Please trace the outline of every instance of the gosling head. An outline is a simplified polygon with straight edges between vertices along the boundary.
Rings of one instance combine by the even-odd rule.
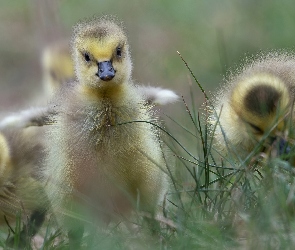
[[[44,79],[43,81],[46,92],[51,95],[55,93],[59,89],[63,83],[71,81],[74,79],[74,68],[71,56],[70,49],[68,42],[62,41],[57,43],[56,43],[45,48],[42,55],[42,61],[43,75]]]
[[[131,76],[132,64],[129,51],[129,47],[127,42],[127,38],[123,30],[113,19],[105,17],[100,18],[95,18],[89,21],[81,22],[74,27],[74,34],[72,40],[72,46],[76,75],[79,82],[92,88],[107,87],[123,83],[129,80]]]
[[[290,95],[288,89],[282,80],[274,75],[260,73],[244,79],[237,83],[231,94],[230,100],[230,104],[232,108],[244,124],[249,135],[253,137],[256,141],[260,141],[265,134],[268,133],[268,141],[271,142],[279,135],[283,134],[287,127],[286,125],[288,121],[287,117],[291,104]]]

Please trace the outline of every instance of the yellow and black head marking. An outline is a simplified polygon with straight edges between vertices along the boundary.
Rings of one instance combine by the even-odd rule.
[[[216,126],[215,137],[217,143],[220,149],[226,151],[230,150],[235,151],[240,156],[248,155],[258,145],[263,144],[262,150],[272,145],[274,141],[278,141],[280,149],[288,137],[292,137],[291,125],[294,124],[294,112],[293,107],[295,83],[295,61],[294,56],[287,53],[280,53],[276,52],[260,56],[242,68],[238,75],[232,76],[215,96],[214,105],[214,114],[209,118],[209,122]]]
[[[259,74],[256,74],[238,83],[236,87],[233,90],[231,97],[231,105],[233,109],[238,115],[242,121],[246,124],[258,141],[263,135],[271,130],[274,125],[280,132],[285,128],[284,123],[285,117],[288,107],[290,107],[290,98],[287,87],[281,79],[271,74]]]
[[[122,25],[117,24],[112,17],[104,17],[100,18],[93,18],[92,20],[78,23],[74,28],[74,34],[72,38],[73,58],[74,58],[76,74],[79,82],[87,85],[92,88],[103,87],[108,87],[114,84],[120,84],[129,80],[131,76],[132,65],[126,36]]]

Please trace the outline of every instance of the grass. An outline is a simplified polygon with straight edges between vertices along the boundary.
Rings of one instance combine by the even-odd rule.
[[[107,228],[94,227],[90,234],[86,234],[83,239],[83,248],[88,249],[228,249],[242,248],[247,249],[291,249],[295,242],[295,222],[294,218],[295,198],[295,171],[292,165],[283,159],[275,157],[261,160],[263,155],[256,149],[244,161],[238,161],[222,155],[215,147],[212,135],[210,125],[206,123],[207,113],[201,115],[195,107],[189,108],[189,104],[183,101],[183,112],[187,113],[193,129],[192,131],[177,121],[170,117],[173,125],[181,129],[182,133],[176,135],[170,132],[168,128],[158,127],[162,132],[165,143],[170,149],[175,160],[175,164],[168,163],[166,167],[170,180],[170,188],[160,209],[159,216],[155,220],[158,226],[152,234],[150,230],[150,224],[145,222],[146,215],[136,214],[126,222],[112,223]],[[68,241],[66,233],[60,230],[53,219],[48,219],[44,224],[40,234],[44,237],[44,241],[40,249],[68,249]],[[13,241],[13,248],[18,248],[21,228],[20,216],[14,228],[9,230]],[[181,139],[186,133],[191,140],[191,145],[195,145],[198,150],[197,154],[190,152],[190,149],[181,143]],[[185,60],[181,57],[199,87],[203,93],[205,102],[209,105],[210,101],[201,85],[193,74]],[[4,249],[8,249],[5,236],[0,239],[0,246]],[[28,243],[24,249],[33,249]],[[191,93],[192,99],[195,93]],[[28,236],[27,242],[31,242]]]

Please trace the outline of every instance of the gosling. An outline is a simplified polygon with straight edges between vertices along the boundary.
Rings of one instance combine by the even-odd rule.
[[[75,77],[73,62],[71,57],[70,48],[70,44],[65,40],[59,41],[43,49],[41,64],[42,63],[44,93],[49,101],[54,95],[60,89],[62,85],[68,82],[74,81]]]
[[[132,65],[127,38],[123,29],[112,17],[101,17],[78,23],[74,28],[72,43],[72,50],[77,81],[69,86],[64,92],[55,98],[57,112],[56,123],[48,127],[48,152],[45,163],[44,174],[47,183],[45,188],[53,207],[56,216],[69,233],[69,240],[80,240],[83,234],[83,225],[75,226],[80,223],[74,223],[73,214],[78,214],[83,217],[89,215],[99,221],[109,221],[115,218],[128,215],[135,209],[149,213],[153,216],[156,211],[157,205],[163,198],[166,187],[166,175],[161,169],[165,164],[157,129],[153,124],[157,122],[152,116],[152,111],[145,105],[145,101],[131,80]]]
[[[28,137],[28,131],[21,130],[17,131],[8,131],[0,133],[0,218],[0,227],[7,227],[7,222],[11,225],[15,222],[17,217],[21,214],[21,218],[25,223],[24,227],[20,233],[20,241],[18,247],[23,248],[29,243],[28,240],[37,233],[45,218],[45,215],[49,205],[49,203],[41,183],[37,179],[37,169],[40,165],[35,154],[41,154],[42,149],[41,149],[40,145],[26,142],[23,139]],[[13,244],[13,237],[8,242],[9,246]],[[27,221],[28,215],[29,217],[29,221]]]
[[[242,159],[255,149],[259,152],[265,151],[274,143],[279,154],[284,153],[284,149],[288,148],[286,145],[286,139],[290,131],[290,124],[294,124],[294,116],[292,104],[294,99],[295,75],[295,59],[293,55],[278,53],[268,54],[244,67],[241,73],[234,76],[223,86],[215,96],[213,103],[212,114],[209,118],[209,121],[215,130],[214,135],[219,149],[223,152],[237,155]]]

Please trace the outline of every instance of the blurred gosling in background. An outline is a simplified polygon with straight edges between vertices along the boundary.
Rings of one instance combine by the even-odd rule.
[[[214,129],[217,124],[216,130],[214,134],[218,147],[224,152],[237,154],[240,158],[245,158],[256,146],[260,152],[265,151],[271,146],[276,148],[277,154],[288,153],[290,148],[287,144],[288,138],[292,137],[292,125],[294,125],[294,113],[293,108],[295,81],[295,56],[282,53],[270,53],[259,58],[253,61],[246,66],[236,75],[231,77],[215,96],[213,104],[212,115],[208,118]]]
[[[43,82],[44,92],[48,100],[61,88],[62,84],[68,82],[73,81],[75,77],[73,64],[70,51],[69,42],[67,41],[60,41],[46,47],[43,51],[42,58]]]
[[[73,63],[71,57],[70,51],[69,42],[63,40],[54,43],[44,48],[41,61],[42,65],[43,77],[43,93],[38,96],[36,102],[41,104],[39,107],[33,107],[9,114],[4,116],[0,121],[0,129],[11,128],[23,128],[33,126],[42,126],[46,124],[50,123],[50,118],[53,114],[51,109],[47,107],[47,103],[51,100],[55,93],[59,91],[63,84],[74,80],[74,70]]]
[[[38,167],[40,171],[40,164],[41,164],[39,155],[43,153],[43,149],[40,145],[33,142],[29,143],[23,139],[29,137],[30,131],[20,130],[13,131],[7,131],[0,133],[0,217],[0,226],[8,228],[4,216],[10,225],[13,225],[18,215],[22,215],[21,218],[24,223],[24,227],[20,233],[20,242],[18,247],[23,248],[27,244],[29,244],[28,240],[37,233],[43,222],[44,221],[46,212],[49,206],[48,200],[41,184],[38,180]],[[9,243],[13,245],[13,237]]]

